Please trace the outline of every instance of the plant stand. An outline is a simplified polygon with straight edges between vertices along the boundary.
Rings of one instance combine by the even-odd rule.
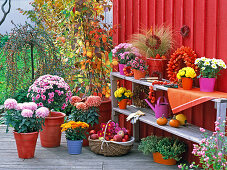
[[[140,110],[145,113],[145,116],[140,117],[139,120],[140,121],[150,125],[181,137],[193,142],[198,143],[203,139],[202,132],[200,132],[199,127],[191,124],[189,124],[185,127],[182,126],[178,128],[176,128],[169,126],[159,126],[156,122],[155,114],[154,114],[153,110],[145,108],[139,108],[133,105],[129,106],[124,110],[118,108],[117,101],[113,96],[112,103],[112,118],[114,121],[118,121],[118,115],[121,114],[127,115],[127,116],[139,110]],[[129,77],[121,75],[117,72],[112,72],[111,75],[111,95],[114,96],[114,92],[116,91],[117,87],[117,81],[120,80],[124,80],[131,81],[132,83],[132,91],[136,83],[137,84],[147,86],[152,86],[152,83],[144,81],[134,79],[133,77]],[[215,103],[215,108],[217,109],[217,113],[216,120],[220,122],[223,122],[226,118],[227,99],[223,98],[224,99],[215,99],[210,101],[216,102]],[[140,140],[139,139],[139,123],[137,120],[137,123],[133,125],[133,137],[134,135],[136,141]],[[153,87],[156,91],[160,90],[162,91],[166,91],[169,89],[166,87],[158,85],[154,85]],[[210,135],[212,135],[212,132],[208,130],[205,131]],[[218,144],[219,146],[223,145],[219,140]],[[218,120],[218,118],[219,117],[222,119]]]

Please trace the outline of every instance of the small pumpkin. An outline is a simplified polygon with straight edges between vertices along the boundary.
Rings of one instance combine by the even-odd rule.
[[[157,120],[157,124],[161,126],[166,125],[168,121],[163,115],[161,118],[160,116]]]
[[[169,125],[172,127],[175,127],[176,128],[180,126],[180,122],[174,117],[169,121]]]

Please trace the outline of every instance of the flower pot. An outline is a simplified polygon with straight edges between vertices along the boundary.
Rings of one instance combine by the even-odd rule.
[[[61,138],[61,127],[60,127],[64,122],[64,120],[65,114],[60,112],[51,112],[51,116],[45,118],[45,124],[42,128],[44,129],[40,132],[40,136],[41,144],[43,147],[53,148],[51,147],[56,147],[60,146]]]
[[[82,146],[83,140],[77,140],[75,141],[71,140],[67,140],[68,153],[71,154],[81,154],[82,148]]]
[[[217,78],[201,78],[199,79],[200,87],[200,91],[205,92],[213,92],[214,90],[216,79]]]
[[[149,76],[153,77],[156,76],[160,76],[160,78],[163,78],[165,74],[165,70],[166,70],[165,68],[167,64],[167,60],[166,59],[162,59],[148,58],[147,61],[149,73]]]
[[[133,71],[134,73],[134,78],[138,80],[142,79],[140,78],[145,78],[146,74],[146,71],[142,71],[134,69]]]
[[[35,149],[38,136],[38,132],[26,133],[20,133],[14,132],[14,137],[16,141],[17,150],[18,152],[18,157],[24,159],[29,159],[34,157]]]
[[[126,66],[126,64],[119,64],[119,71],[121,75],[125,75],[123,70]]]
[[[127,104],[128,100],[129,99],[122,99],[122,100],[118,102],[120,110],[121,109],[126,109]]]
[[[100,128],[101,123],[105,123],[109,121],[111,118],[112,107],[111,106],[111,100],[105,100],[107,101],[102,101],[101,105],[99,107],[99,116],[100,114],[99,120],[99,124],[95,124],[92,128],[90,125],[87,131],[88,133],[91,131],[89,130],[94,130],[98,131]],[[88,146],[89,144],[88,138],[89,134],[87,134],[86,135],[86,139],[83,140],[83,146]]]
[[[176,160],[174,159],[165,159],[167,160],[163,159],[162,153],[161,155],[159,152],[155,152],[154,154],[153,152],[153,158],[154,162],[161,164],[168,165],[176,165]]]
[[[191,90],[192,89],[193,79],[192,78],[182,77],[182,86],[184,90]]]

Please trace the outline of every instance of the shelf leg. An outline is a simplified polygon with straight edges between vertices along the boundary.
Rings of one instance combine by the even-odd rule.
[[[118,106],[118,103],[115,97],[114,98],[114,93],[117,89],[117,78],[115,77],[111,74],[110,78],[111,82],[111,92],[112,104],[112,117],[111,115],[113,121],[114,120],[116,122],[118,122],[118,115],[113,109],[114,108]]]
[[[226,113],[227,103],[217,102],[216,105],[217,110],[217,114],[216,121],[217,121],[221,124],[223,124],[223,121],[227,120],[226,119]],[[223,144],[219,139],[218,144],[218,148],[220,148],[224,145]],[[224,132],[225,131],[225,127],[220,127],[220,130]]]
[[[135,138],[135,142],[138,142],[139,140],[139,121],[137,120],[138,121],[134,124],[133,125],[133,137]]]

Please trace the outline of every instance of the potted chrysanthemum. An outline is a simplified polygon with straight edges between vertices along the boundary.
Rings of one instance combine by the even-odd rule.
[[[64,79],[58,76],[54,75],[45,75],[40,77],[30,86],[30,87],[28,91],[28,96],[30,96],[31,97],[33,102],[37,103],[38,106],[43,106],[47,107],[50,111],[50,112],[49,116],[45,118],[45,125],[43,126],[43,130],[40,134],[41,141],[41,145],[44,147],[56,147],[60,146],[61,138],[61,130],[60,126],[64,121],[65,114],[60,112],[55,112],[60,109],[64,110],[71,97],[71,93],[69,85],[64,81]]]
[[[4,115],[6,122],[7,127],[6,132],[8,132],[8,127],[13,127],[14,129],[14,137],[16,141],[17,149],[19,158],[27,159],[32,158],[34,157],[35,149],[39,131],[42,130],[42,126],[44,123],[45,117],[49,115],[49,109],[45,107],[42,107],[38,108],[37,104],[33,102],[25,103],[19,103],[19,105],[15,99],[8,99],[4,102],[4,106],[6,110],[6,111]]]
[[[71,154],[79,154],[81,153],[83,140],[84,139],[86,138],[86,131],[89,127],[89,125],[87,123],[78,121],[79,122],[72,121],[70,121],[61,125],[62,129],[62,132],[65,131],[65,136],[67,140],[68,153]]]
[[[213,92],[214,90],[216,79],[219,71],[223,69],[226,69],[226,65],[224,61],[220,59],[214,59],[216,58],[211,59],[203,57],[202,57],[195,60],[195,64],[200,68],[200,80],[199,78],[200,86],[200,91],[207,92]]]
[[[177,76],[178,80],[182,80],[182,86],[184,90],[191,90],[192,88],[193,82],[193,78],[197,77],[196,76],[196,73],[194,69],[190,67],[186,67],[182,68],[182,69],[178,71]]]
[[[131,90],[127,90],[125,87],[121,87],[115,91],[114,94],[115,98],[118,100],[119,108],[122,109],[126,109],[127,104],[128,100],[129,99],[133,96],[133,92],[132,94]]]
[[[99,107],[101,105],[102,101],[100,97],[98,96],[90,96],[85,99],[82,100],[80,97],[76,96],[72,96],[70,103],[74,106],[72,110],[71,114],[69,117],[70,120],[75,121],[79,121],[84,122],[90,125],[90,127],[88,130],[88,131],[92,129],[98,129],[99,125],[98,127],[95,126],[99,124],[99,120],[100,116]],[[88,146],[88,140],[86,139],[84,139],[83,144],[83,146]],[[88,137],[88,135],[85,136]]]

